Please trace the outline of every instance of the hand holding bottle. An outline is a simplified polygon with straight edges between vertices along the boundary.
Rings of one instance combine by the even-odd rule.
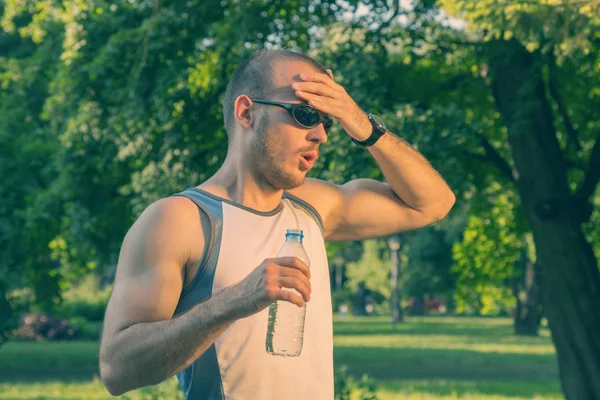
[[[236,318],[243,318],[261,311],[277,300],[283,300],[301,307],[310,300],[311,287],[310,282],[310,268],[297,257],[279,257],[265,260],[244,279],[229,289],[236,300],[234,305]],[[301,296],[292,291],[288,289],[295,289]]]

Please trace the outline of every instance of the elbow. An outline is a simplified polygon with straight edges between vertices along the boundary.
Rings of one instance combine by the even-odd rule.
[[[120,396],[129,391],[136,388],[130,386],[132,380],[126,378],[125,374],[119,369],[117,364],[113,360],[109,360],[102,356],[101,353],[99,366],[100,372],[100,378],[108,392],[113,396]]]
[[[123,388],[117,373],[115,373],[113,366],[109,363],[105,361],[100,361],[100,377],[105,387],[109,393],[113,396],[119,396],[127,392],[127,390]]]
[[[131,372],[123,369],[119,363],[101,356],[99,365],[101,381],[111,396],[120,396],[132,390],[149,385],[155,385],[161,383],[162,379],[154,379],[147,375],[144,380],[135,379]]]
[[[449,189],[447,196],[447,200],[445,206],[445,208],[442,219],[443,218],[450,212],[454,205],[456,201],[456,197],[454,193],[450,190]]]
[[[436,206],[429,210],[429,214],[431,219],[433,223],[440,221],[446,217],[449,213],[453,207],[456,201],[456,198],[454,194],[450,189],[447,193],[443,202],[441,202]]]

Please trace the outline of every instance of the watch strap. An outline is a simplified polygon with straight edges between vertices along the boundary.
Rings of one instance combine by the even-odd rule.
[[[368,116],[373,128],[371,135],[367,139],[363,141],[359,141],[353,138],[350,139],[356,144],[363,147],[369,147],[375,144],[379,139],[382,136],[387,132],[387,129],[379,129],[375,122],[372,118],[372,114],[369,113]]]

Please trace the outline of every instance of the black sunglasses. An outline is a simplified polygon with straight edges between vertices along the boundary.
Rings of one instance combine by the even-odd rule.
[[[329,117],[325,117],[315,108],[307,104],[299,103],[300,104],[292,103],[287,103],[251,98],[252,101],[257,103],[277,106],[285,109],[294,119],[297,123],[306,128],[313,128],[322,123],[326,132],[330,129],[334,121]]]

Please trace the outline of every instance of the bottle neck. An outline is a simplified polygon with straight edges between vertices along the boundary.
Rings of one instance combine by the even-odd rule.
[[[298,243],[302,244],[302,237],[299,235],[287,235],[286,238],[286,243]]]

